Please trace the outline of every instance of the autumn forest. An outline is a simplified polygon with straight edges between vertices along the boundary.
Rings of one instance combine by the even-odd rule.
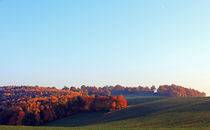
[[[125,87],[120,85],[100,87],[88,86],[83,85],[79,88],[73,87],[69,88],[65,86],[63,89],[57,89],[54,87],[27,86],[10,86],[0,87],[0,125],[41,125],[45,123],[50,122],[54,120],[60,119],[64,117],[83,112],[106,111],[115,111],[127,108],[127,100],[122,96],[133,95],[139,95],[137,96],[146,95],[158,96],[179,97],[205,97],[205,93],[192,89],[185,88],[180,86],[172,85],[163,85],[156,89],[155,86],[149,87],[144,87],[140,86],[136,87]]]

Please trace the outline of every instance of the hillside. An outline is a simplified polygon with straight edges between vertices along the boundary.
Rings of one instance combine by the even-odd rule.
[[[78,127],[93,128],[97,127],[116,128],[138,128],[142,127],[151,128],[155,127],[156,128],[168,128],[175,127],[173,128],[186,127],[210,127],[210,106],[209,108],[210,101],[210,97],[200,98],[196,97],[192,98],[179,98],[147,97],[140,97],[136,98],[128,98],[128,103],[130,106],[126,109],[121,110],[113,112],[100,112],[86,113],[82,113],[68,117],[64,119],[58,120],[45,125],[50,126],[55,126],[74,127]]]
[[[90,97],[87,92],[76,89],[72,91],[66,88],[61,90],[54,87],[24,86],[9,86],[0,88],[0,125],[43,125],[57,127],[66,127],[71,128],[75,127],[84,128],[171,128],[178,127],[176,128],[185,127],[189,128],[192,127],[210,127],[210,97],[177,97],[175,95],[185,96],[186,92],[194,93],[194,96],[199,96],[199,92],[181,87],[171,85],[173,86],[162,86],[160,92],[167,94],[174,95],[175,97],[169,97],[168,95],[142,96],[137,96],[130,93],[125,98],[121,95],[117,96],[101,96],[92,94]],[[96,91],[96,89],[88,87],[88,89]],[[117,89],[121,91],[118,85]],[[121,87],[122,91],[125,88]],[[19,126],[14,128],[20,128]]]

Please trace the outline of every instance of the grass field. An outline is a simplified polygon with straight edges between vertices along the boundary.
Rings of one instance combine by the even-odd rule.
[[[210,130],[207,128],[108,128],[94,127],[90,128],[86,127],[41,127],[25,126],[0,126],[0,129],[3,130]]]
[[[73,127],[77,126],[94,127],[104,127],[109,128],[113,127],[120,128],[120,127],[127,128],[139,128],[143,127],[150,128],[160,128],[164,127],[168,128],[191,127],[198,127],[196,128],[205,127],[210,127],[210,98],[166,98],[152,99],[152,97],[147,98],[139,98],[127,99],[134,101],[130,104],[131,106],[129,108],[122,110],[110,113],[105,112],[85,113],[74,115],[70,117],[47,124],[49,126],[62,126]],[[142,103],[141,100],[145,102]],[[148,102],[145,101],[148,99]]]
[[[77,130],[84,129],[135,129],[143,128],[174,129],[178,128],[187,129],[210,129],[210,97],[202,98],[176,98],[154,97],[127,97],[129,106],[128,108],[119,111],[111,112],[93,112],[76,114],[66,118],[49,123],[42,127],[19,127],[21,126],[15,127],[1,126],[0,129],[7,128],[16,129],[26,129],[30,128],[31,130],[36,129],[55,129],[53,128],[60,129],[79,129]]]

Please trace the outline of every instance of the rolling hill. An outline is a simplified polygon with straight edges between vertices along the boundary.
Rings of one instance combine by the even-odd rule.
[[[204,97],[200,98],[196,97],[192,98],[175,98],[153,97],[138,97],[136,98],[132,97],[127,99],[130,106],[126,109],[121,110],[113,112],[100,112],[82,113],[75,115],[59,120],[46,124],[46,126],[75,127],[96,128],[104,128],[102,127],[109,128],[181,128],[185,127],[189,128],[194,127],[199,128],[210,127],[210,97]]]
[[[140,97],[126,97],[128,101],[128,108],[122,110],[111,112],[104,111],[94,112],[89,112],[76,114],[62,119],[51,122],[42,126],[0,126],[0,129],[6,129],[25,130],[29,129],[34,130],[34,129],[39,130],[51,129],[72,130],[76,130],[91,129],[89,130],[98,129],[120,129],[118,130],[125,129],[140,129],[149,128],[157,130],[170,130],[173,128],[174,130],[179,129],[187,130],[190,129],[199,129],[208,130],[210,127],[210,97],[184,97],[186,98],[176,97],[171,98],[165,97],[144,97],[138,96]]]

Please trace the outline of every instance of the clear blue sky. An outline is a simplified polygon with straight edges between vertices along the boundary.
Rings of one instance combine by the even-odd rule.
[[[106,0],[0,0],[0,85],[30,85],[53,86],[61,88],[65,85],[69,86],[94,85],[99,86],[120,84],[127,86],[136,86],[140,85],[145,86],[168,84],[175,84],[204,91],[210,95],[210,0]]]

